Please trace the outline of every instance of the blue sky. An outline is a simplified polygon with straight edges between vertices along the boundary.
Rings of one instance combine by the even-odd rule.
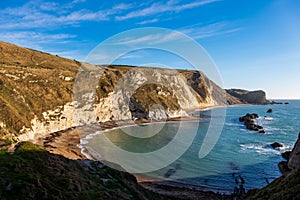
[[[208,53],[216,64],[222,77],[225,88],[261,89],[266,91],[269,98],[295,98],[300,99],[299,80],[300,70],[300,1],[296,0],[207,0],[189,1],[185,0],[145,1],[130,1],[62,0],[58,1],[42,0],[23,1],[19,0],[0,0],[0,40],[66,57],[83,61],[97,45],[111,36],[130,29],[146,27],[158,27],[170,29],[182,32],[197,41]],[[165,53],[154,51],[140,51],[138,55],[144,55],[139,59],[132,53],[119,60],[118,63],[138,65],[145,63],[153,63],[154,58],[163,58],[163,64],[173,65],[176,69],[188,67]],[[158,59],[156,63],[162,62],[162,60]]]

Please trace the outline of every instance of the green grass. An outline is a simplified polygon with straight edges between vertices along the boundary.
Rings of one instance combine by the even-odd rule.
[[[70,160],[62,156],[51,154],[43,149],[42,147],[25,141],[20,148],[14,153],[10,153],[4,150],[0,150],[0,195],[1,199],[86,199],[161,199],[158,195],[154,194],[138,185],[134,177],[128,173],[122,172],[106,167],[99,167],[98,162],[88,161],[89,165],[83,164],[83,161]]]

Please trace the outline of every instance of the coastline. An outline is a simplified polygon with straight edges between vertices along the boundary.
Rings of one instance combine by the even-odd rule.
[[[134,123],[133,121],[123,121],[117,122],[111,121],[101,122],[98,124],[87,125],[83,126],[75,127],[60,131],[51,133],[43,137],[35,139],[33,142],[41,145],[45,147],[45,149],[51,153],[58,154],[74,160],[79,159],[94,159],[86,153],[83,153],[84,149],[81,145],[81,141],[80,140],[90,136],[94,134],[101,134],[104,132],[109,131],[115,129],[133,126],[145,125],[149,124],[158,123],[164,123],[184,121],[198,121],[202,120],[201,118],[189,117],[183,116],[185,117],[180,117],[172,118],[165,120],[146,121]]]
[[[98,160],[87,153],[85,148],[81,144],[81,140],[87,137],[92,137],[93,134],[101,134],[104,132],[120,128],[158,123],[164,123],[186,121],[198,121],[203,120],[202,118],[191,116],[191,113],[199,111],[205,111],[221,107],[244,106],[248,106],[252,104],[239,104],[237,105],[209,106],[202,108],[186,111],[190,115],[188,116],[177,117],[164,120],[157,120],[153,121],[145,120],[134,121],[129,120],[125,121],[112,121],[100,122],[96,124],[74,127],[64,130],[52,133],[34,140],[33,142],[44,146],[47,151],[54,154],[58,154],[70,159],[77,160]],[[133,174],[139,184],[148,189],[163,195],[169,196],[177,199],[182,196],[180,194],[188,195],[186,199],[195,199],[195,194],[200,195],[204,195],[212,199],[227,199],[231,195],[225,194],[221,194],[202,188],[174,182],[174,183],[167,182],[163,180],[156,180],[152,178],[137,174]],[[215,194],[214,198],[210,196]]]
[[[80,146],[80,139],[98,131],[101,127],[101,132],[123,127],[132,126],[136,126],[140,124],[135,124],[122,122],[122,126],[118,126],[115,122],[107,121],[109,122],[103,122],[98,125],[93,125],[77,127],[70,128],[66,130],[53,133],[51,133],[47,136],[39,139],[35,141],[44,146],[47,151],[54,154],[58,154],[70,159],[75,160],[97,160],[88,154],[83,152],[83,150]],[[211,199],[215,200],[224,199],[231,199],[231,195],[217,193],[207,190],[192,186],[190,186],[178,183],[172,183],[161,180],[156,180],[152,178],[136,174],[132,174],[135,176],[137,182],[144,188],[159,194],[168,198],[177,199]],[[166,123],[170,122],[187,121],[198,121],[203,119],[198,118],[188,117],[177,117],[165,121]],[[156,121],[150,123],[164,123],[161,121]]]
[[[81,145],[81,139],[93,134],[102,134],[102,132],[124,127],[133,126],[137,126],[143,124],[163,123],[167,123],[185,121],[199,121],[204,119],[191,116],[184,116],[180,117],[171,118],[166,120],[144,121],[139,122],[127,121],[114,122],[114,121],[101,122],[98,124],[94,124],[85,126],[73,127],[62,131],[54,132],[40,138],[37,138],[32,142],[42,145],[45,149],[51,153],[61,155],[69,159],[76,160],[98,160],[92,157],[87,153],[85,153]],[[216,193],[212,191],[206,191],[203,189],[185,185],[177,183],[171,184],[164,181],[156,180],[152,178],[135,174],[133,174],[140,185],[147,189],[160,194],[169,198],[180,199],[229,199],[229,195]],[[197,111],[212,109],[219,107],[220,106],[211,106],[202,109],[192,110],[189,113]]]

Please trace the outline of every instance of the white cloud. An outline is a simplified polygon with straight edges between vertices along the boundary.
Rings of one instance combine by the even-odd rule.
[[[125,20],[133,18],[149,16],[157,14],[159,14],[167,12],[179,12],[187,9],[191,9],[218,1],[220,0],[206,0],[198,1],[186,4],[176,4],[178,3],[177,1],[169,0],[166,4],[162,3],[155,3],[150,6],[151,7],[144,8],[130,12],[127,14],[123,16],[116,16],[116,20]]]
[[[17,45],[40,50],[44,50],[43,47],[46,44],[64,44],[68,43],[77,36],[73,35],[67,34],[46,34],[29,31],[16,32],[10,31],[12,32],[0,32],[0,40],[15,44]]]
[[[41,4],[39,8],[42,10],[47,11],[55,11],[59,9],[59,5],[57,3],[53,2],[45,2]]]
[[[112,16],[121,12],[123,12],[132,7],[132,4],[117,4],[111,8],[94,10],[81,9],[77,10],[73,8],[72,4],[60,4],[53,2],[47,2],[41,3],[33,0],[19,7],[13,8],[7,8],[0,11],[0,28],[4,29],[37,28],[41,28],[45,27],[54,26],[67,25],[78,24],[83,21],[105,21],[111,19]],[[79,3],[79,0],[74,3]]]
[[[168,42],[181,40],[184,39],[182,35],[178,32],[174,31],[171,32],[163,33],[151,34],[139,37],[137,37],[125,38],[121,40],[114,43],[114,45],[134,45],[139,44],[139,45],[143,44],[147,45],[148,44],[159,44]]]
[[[131,45],[143,43],[147,43],[156,41],[162,37],[158,34],[151,34],[153,35],[148,35],[140,37],[132,38],[126,38],[119,41],[113,44],[118,45]]]
[[[74,4],[79,3],[83,3],[87,1],[85,0],[73,0],[72,3],[76,3]]]
[[[148,24],[158,22],[158,19],[150,19],[152,20],[147,20],[136,23],[141,25]]]
[[[205,25],[201,25],[197,24],[190,27],[186,28],[179,29],[179,31],[189,36],[194,39],[200,39],[207,38],[219,35],[223,35],[233,33],[241,30],[243,28],[237,27],[232,27],[232,24],[230,24],[223,22],[218,22],[220,23],[216,23]]]

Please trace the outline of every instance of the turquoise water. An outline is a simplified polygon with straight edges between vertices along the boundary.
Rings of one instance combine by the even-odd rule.
[[[123,155],[119,157],[128,163],[141,162],[148,166],[158,166],[158,163],[163,163],[168,161],[172,156],[172,152],[177,152],[182,150],[186,150],[179,158],[160,169],[149,173],[139,174],[156,179],[175,182],[198,187],[209,190],[226,193],[232,193],[234,188],[239,186],[244,181],[243,185],[246,190],[253,188],[259,188],[263,187],[281,175],[277,165],[282,160],[281,153],[287,150],[291,150],[297,138],[300,127],[300,100],[286,100],[290,103],[287,105],[236,106],[227,108],[225,121],[223,129],[213,149],[203,158],[199,158],[199,151],[206,135],[211,119],[211,110],[196,112],[192,115],[200,116],[205,119],[202,121],[192,121],[174,122],[151,124],[144,126],[134,126],[118,129],[108,131],[102,134],[98,134],[88,138],[85,142],[84,146],[93,150],[89,153],[97,154],[100,159],[115,162],[111,157],[118,157],[114,153],[113,147],[102,142],[107,137],[115,146],[126,151],[145,156],[144,160],[136,160],[132,157]],[[256,122],[263,126],[266,132],[264,135],[257,132],[248,130],[238,120],[239,117],[248,113],[257,113],[260,117]],[[162,149],[169,144],[173,144],[173,148],[171,153],[155,155],[155,159],[151,160],[147,159],[146,153]],[[285,147],[273,150],[269,145],[274,142],[280,142]],[[179,142],[171,143],[178,132],[183,133]],[[186,149],[183,148],[185,142],[191,142]],[[269,108],[273,109],[274,113],[265,113]],[[134,137],[142,134],[143,137]],[[210,134],[214,134],[213,130]]]

